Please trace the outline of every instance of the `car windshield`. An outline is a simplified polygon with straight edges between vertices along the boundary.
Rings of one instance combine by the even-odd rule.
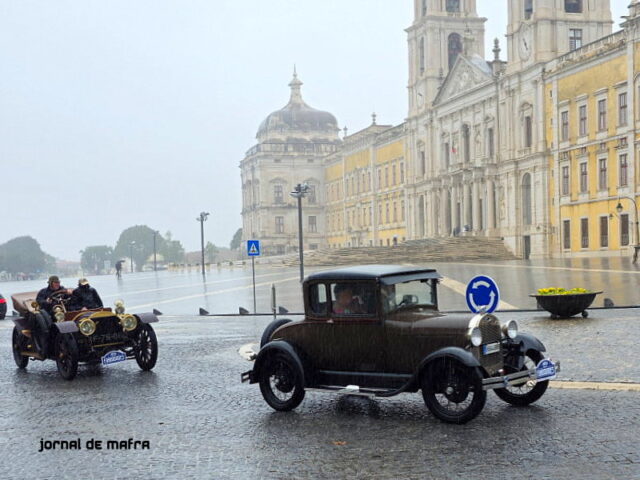
[[[435,300],[434,287],[431,280],[418,280],[390,285],[383,285],[381,289],[383,309],[385,313],[390,313],[401,309],[410,308],[428,307],[431,308],[435,306]]]

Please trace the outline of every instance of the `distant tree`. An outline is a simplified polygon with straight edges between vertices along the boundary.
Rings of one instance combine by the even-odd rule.
[[[230,249],[233,250],[237,250],[241,247],[242,235],[242,228],[239,228],[234,235],[230,243]]]
[[[163,256],[165,261],[171,263],[183,263],[185,255],[185,250],[180,241],[172,239],[172,235],[170,231],[167,231],[164,239],[163,248],[159,250]]]
[[[132,257],[136,270],[140,271],[148,258],[153,255],[154,233],[156,231],[145,225],[136,225],[126,229],[121,233],[114,249],[112,258],[114,262],[120,259]],[[156,249],[161,252],[164,245],[165,241],[161,235],[156,234]]]
[[[205,255],[206,261],[210,263],[214,263],[219,252],[219,249],[213,243],[209,242],[208,241],[205,247]]]
[[[39,273],[45,271],[47,267],[47,257],[52,258],[43,252],[38,242],[33,238],[29,236],[22,236],[10,240],[0,246],[0,271],[4,270],[10,273],[28,273],[26,274]]]
[[[89,246],[81,251],[81,267],[85,270],[97,274],[104,269],[105,262],[113,260],[113,248],[105,245],[100,246]]]

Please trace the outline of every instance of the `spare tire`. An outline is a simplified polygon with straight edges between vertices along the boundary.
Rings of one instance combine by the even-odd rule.
[[[260,348],[262,348],[265,344],[269,342],[272,335],[275,331],[277,329],[281,326],[285,324],[292,322],[290,319],[279,319],[271,322],[265,329],[262,335],[260,343]]]

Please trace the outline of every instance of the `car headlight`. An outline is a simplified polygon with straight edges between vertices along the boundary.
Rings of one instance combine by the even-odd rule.
[[[476,347],[480,346],[482,343],[482,334],[480,328],[476,327],[475,327],[470,330],[468,335],[472,345]]]
[[[137,326],[137,318],[132,315],[123,315],[120,319],[120,323],[122,327],[125,331],[130,331],[134,330]]]
[[[115,312],[118,314],[123,314],[125,311],[124,302],[121,300],[117,300],[114,302]]]
[[[518,334],[518,326],[516,321],[512,320],[502,326],[502,331],[503,335],[511,339],[514,339]]]
[[[65,314],[63,310],[60,306],[57,306],[53,308],[53,310],[54,318],[56,322],[61,322],[65,320]]]
[[[90,319],[86,318],[88,319],[83,319],[80,321],[78,326],[81,333],[85,335],[85,336],[89,336],[96,332],[96,325],[94,321]]]

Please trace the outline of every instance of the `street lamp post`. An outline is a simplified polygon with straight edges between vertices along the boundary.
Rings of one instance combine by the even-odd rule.
[[[207,218],[210,214],[207,212],[201,212],[199,216],[196,220],[200,222],[201,226],[201,256],[202,274],[204,277],[205,273],[204,240],[204,229],[203,225]]]
[[[303,248],[303,235],[302,212],[302,198],[305,197],[309,190],[309,186],[305,183],[301,184],[297,184],[293,192],[289,193],[292,197],[297,199],[298,217],[299,241],[299,250],[300,272],[300,281],[302,282],[304,278]]]
[[[136,242],[135,241],[131,241],[129,245],[130,247],[130,254],[131,266],[130,270],[132,274],[134,272],[133,265],[134,261],[133,260],[133,249]]]
[[[626,196],[622,196],[619,198],[625,198],[629,200],[633,203],[635,211],[635,240],[636,244],[634,246],[634,251],[632,263],[637,263],[638,254],[640,247],[639,223],[638,208],[637,204],[634,198]],[[619,201],[616,207],[618,214],[622,213],[623,207],[620,201]]]
[[[153,234],[153,239],[154,259],[154,271],[157,271],[157,264],[156,245],[156,239],[157,235],[159,232],[158,231],[154,231]]]

